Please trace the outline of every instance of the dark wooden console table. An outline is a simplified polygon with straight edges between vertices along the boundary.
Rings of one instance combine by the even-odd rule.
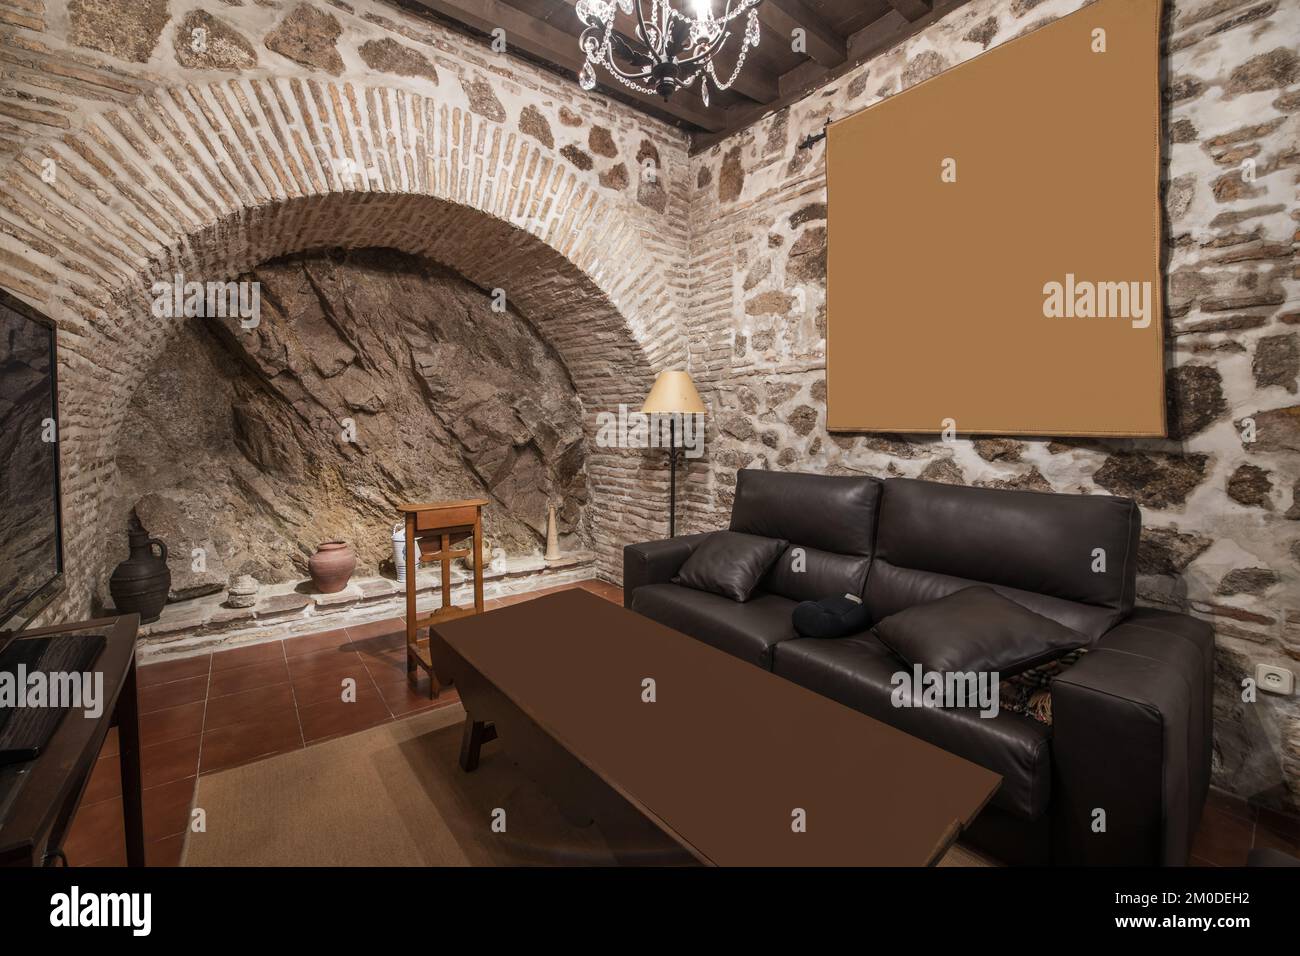
[[[487,499],[476,498],[432,503],[409,503],[398,506],[405,520],[406,614],[407,675],[413,682],[420,669],[426,670],[430,679],[430,697],[436,697],[440,691],[440,684],[428,652],[428,641],[419,639],[419,631],[437,622],[443,622],[483,611],[482,508],[489,503]],[[417,611],[417,573],[420,563],[436,563],[440,565],[441,606],[421,617]],[[458,607],[451,603],[451,559],[474,555],[473,567],[474,607]],[[437,542],[435,551],[421,547],[418,560],[415,551],[417,538],[423,541]],[[472,548],[453,547],[453,541],[461,541],[472,535]]]
[[[0,768],[0,866],[48,866],[62,847],[111,726],[117,725],[127,861],[131,867],[145,866],[145,859],[135,652],[139,615],[133,614],[20,632],[19,639],[65,634],[105,635],[106,645],[91,667],[103,676],[103,711],[97,719],[87,719],[74,712],[64,716],[40,755],[25,763]]]

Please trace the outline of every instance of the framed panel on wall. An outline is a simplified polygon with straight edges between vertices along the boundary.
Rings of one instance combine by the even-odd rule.
[[[831,430],[1071,436],[1161,436],[1165,434],[1162,327],[1159,40],[1160,0],[1101,0],[829,126],[827,156],[829,232],[827,344],[828,426]]]

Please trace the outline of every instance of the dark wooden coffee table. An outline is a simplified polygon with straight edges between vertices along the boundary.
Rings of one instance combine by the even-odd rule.
[[[430,648],[439,677],[454,679],[467,712],[460,762],[468,772],[477,766],[482,745],[495,738],[573,822],[595,821],[620,862],[647,862],[645,847],[668,842],[647,830],[655,827],[700,862],[721,865],[926,865],[935,863],[993,795],[1000,783],[999,775],[583,590],[574,589],[431,627]],[[656,702],[643,702],[643,680],[654,679]],[[791,824],[802,810],[807,830],[797,833]]]

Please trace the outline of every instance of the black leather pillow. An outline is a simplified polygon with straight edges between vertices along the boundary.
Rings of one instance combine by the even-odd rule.
[[[672,580],[676,584],[725,596],[739,602],[747,601],[767,570],[787,545],[787,541],[728,531],[718,531],[709,535],[697,546]]]
[[[1013,675],[1087,644],[1087,637],[1006,598],[987,586],[973,586],[896,613],[877,623],[872,630],[880,640],[908,664],[939,672],[997,672],[1001,676]]]
[[[816,601],[827,595],[841,596],[847,592],[861,597],[866,580],[871,558],[865,556],[843,555],[791,544],[774,563],[762,582],[762,587],[766,591],[798,601]]]
[[[796,632],[803,638],[839,638],[865,630],[870,622],[869,612],[861,601],[855,601],[846,596],[838,596],[815,601],[805,601],[796,606],[792,615],[792,623]]]

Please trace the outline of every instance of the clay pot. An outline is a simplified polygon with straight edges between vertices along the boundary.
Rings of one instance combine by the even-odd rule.
[[[341,541],[332,541],[320,544],[316,552],[310,558],[308,564],[309,571],[313,584],[320,593],[335,593],[344,589],[356,567],[356,557],[349,545]]]
[[[139,613],[142,624],[156,622],[167,600],[171,579],[167,563],[167,548],[163,540],[151,537],[139,522],[134,522],[128,533],[130,556],[117,566],[110,578],[109,590],[119,614]],[[153,553],[155,546],[160,550],[160,554]]]

